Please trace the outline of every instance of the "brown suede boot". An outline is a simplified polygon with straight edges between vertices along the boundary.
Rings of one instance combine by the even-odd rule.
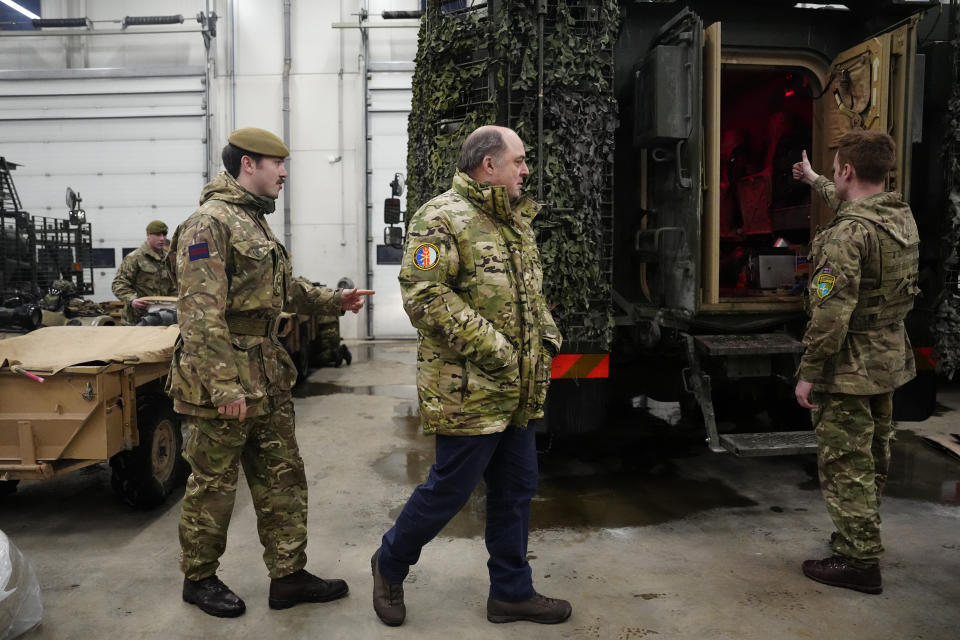
[[[879,565],[864,567],[855,566],[849,559],[836,555],[820,560],[808,560],[803,563],[802,568],[804,575],[813,580],[825,584],[850,589],[869,594],[882,594],[882,579]]]
[[[572,612],[572,607],[568,601],[546,597],[536,593],[533,597],[527,600],[519,602],[507,602],[488,598],[487,607],[487,620],[496,623],[504,623],[524,620],[544,624],[555,624],[564,622],[569,618]]]
[[[374,554],[371,560],[371,564],[373,579],[373,606],[376,613],[382,622],[389,626],[399,626],[404,622],[406,613],[404,601],[403,583],[395,584],[389,583],[379,571],[379,548]]]
[[[271,609],[285,609],[300,603],[317,603],[326,602],[341,598],[348,594],[348,586],[345,581],[338,579],[324,580],[302,569],[289,575],[276,579],[271,580],[268,604]]]

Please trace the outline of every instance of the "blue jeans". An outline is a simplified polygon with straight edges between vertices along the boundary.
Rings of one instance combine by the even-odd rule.
[[[528,539],[531,501],[537,490],[538,474],[535,435],[532,429],[521,429],[511,426],[501,433],[473,436],[436,436],[436,460],[425,482],[416,488],[391,529],[383,536],[379,559],[380,572],[389,583],[401,583],[408,574],[410,566],[417,563],[423,546],[435,537],[463,506],[482,477],[486,483],[486,544],[489,554],[490,598],[516,603],[534,596],[531,572],[526,556]]]

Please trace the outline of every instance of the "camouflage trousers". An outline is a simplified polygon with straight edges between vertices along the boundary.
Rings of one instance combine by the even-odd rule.
[[[835,554],[852,559],[856,565],[875,565],[883,551],[880,534],[881,521],[879,507],[890,461],[890,444],[894,436],[892,392],[869,396],[838,394],[822,394],[816,399],[820,407],[813,413],[818,449],[818,464],[821,489],[829,513],[839,535],[833,536],[831,546]]]
[[[183,500],[179,532],[182,553],[180,566],[188,579],[197,580],[213,575],[219,566],[219,559],[226,547],[227,531],[233,510],[240,466],[242,464],[255,509],[260,540],[264,548],[263,558],[271,578],[279,578],[303,568],[306,563],[307,486],[304,468],[294,433],[294,411],[292,401],[288,400],[275,410],[243,421],[183,416],[187,431],[183,453],[192,468]]]

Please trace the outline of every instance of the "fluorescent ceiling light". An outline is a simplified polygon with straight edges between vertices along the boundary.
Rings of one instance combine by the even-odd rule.
[[[849,9],[847,6],[839,4],[831,4],[819,2],[799,2],[794,5],[794,8],[807,9],[827,9],[848,11]]]
[[[33,13],[12,0],[0,0],[4,4],[17,11],[26,17],[32,19],[40,19],[40,16]]]

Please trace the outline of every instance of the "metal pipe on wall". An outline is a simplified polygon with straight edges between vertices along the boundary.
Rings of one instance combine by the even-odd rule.
[[[205,47],[206,59],[204,78],[204,134],[206,142],[204,146],[205,157],[204,162],[204,176],[205,182],[209,181],[215,173],[212,150],[213,145],[212,138],[211,95],[211,85],[215,78],[215,52],[209,41]],[[205,5],[206,15],[210,15],[210,0],[206,0]]]
[[[367,29],[361,26],[362,50],[360,71],[361,75],[363,107],[362,132],[364,163],[362,198],[364,215],[364,233],[363,238],[365,263],[365,289],[373,289],[372,256],[370,246],[373,241],[372,232],[372,220],[373,210],[369,200],[371,172],[369,154],[369,99],[368,95],[369,51],[369,41]],[[373,335],[373,324],[374,302],[372,297],[366,306],[366,336],[369,340]],[[369,0],[364,0],[361,21],[369,14]]]
[[[289,86],[291,62],[292,58],[291,49],[291,0],[283,0],[283,31],[284,59],[282,79],[282,96],[283,140],[288,149],[290,148],[290,95]],[[284,246],[290,249],[292,236],[291,223],[291,193],[288,189],[284,195],[283,215],[284,233]],[[291,159],[289,155],[284,160],[288,176],[291,171],[290,167]]]
[[[237,77],[235,64],[236,54],[236,29],[237,21],[236,16],[238,0],[232,0],[230,16],[231,26],[230,57],[230,68],[229,72],[231,83],[231,119],[229,131],[236,129],[236,81]]]
[[[338,32],[339,42],[338,98],[338,144],[337,155],[330,163],[339,163],[340,184],[341,234],[340,246],[346,246],[346,228],[345,181],[344,154],[345,150],[344,133],[344,76],[345,70],[344,66],[345,52],[344,32]],[[343,0],[340,0],[340,21],[344,18]]]

